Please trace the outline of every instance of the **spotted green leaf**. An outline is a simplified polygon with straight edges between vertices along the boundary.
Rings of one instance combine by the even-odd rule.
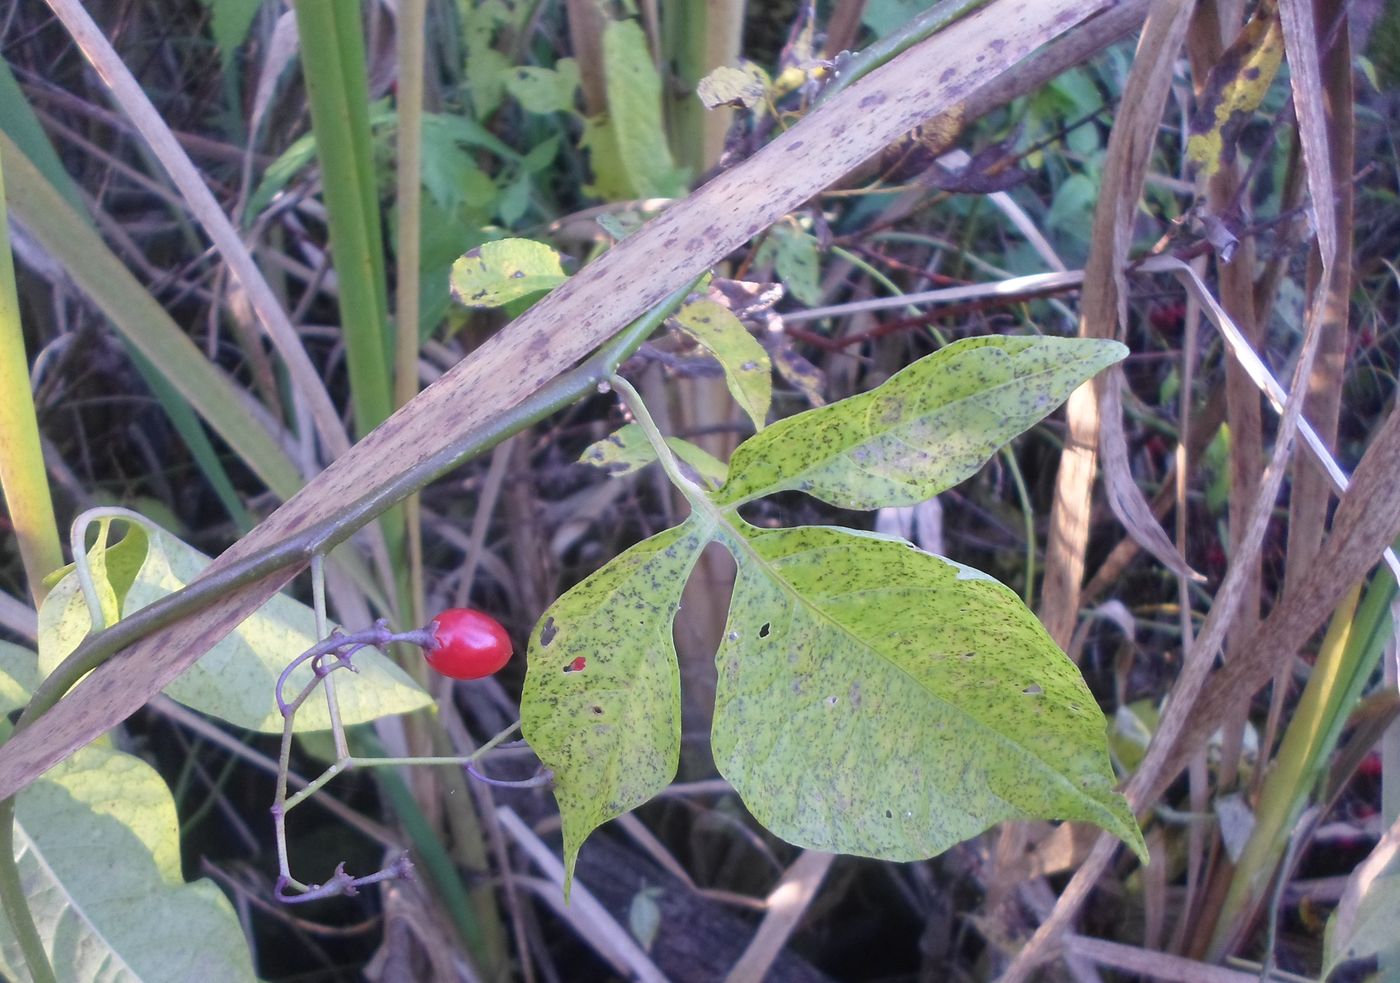
[[[722,366],[729,391],[753,422],[756,430],[763,430],[772,399],[772,365],[769,355],[737,317],[727,308],[713,300],[701,299],[685,305],[674,316],[673,323],[713,355]]]
[[[760,530],[741,524],[723,536],[738,562],[738,578],[720,651],[713,737],[714,760],[756,818],[780,837],[803,847],[897,860],[925,859],[1004,820],[1030,818],[1086,820],[1110,830],[1145,857],[1144,842],[1125,801],[1115,791],[1105,743],[1105,720],[1078,671],[1012,591],[985,575],[888,537],[827,527]]]
[[[988,336],[961,340],[907,367],[873,391],[781,420],[738,446],[731,459],[728,482],[715,497],[721,505],[730,506],[781,490],[799,490],[843,508],[864,509],[916,504],[971,476],[998,448],[1051,412],[1082,382],[1125,356],[1126,347],[1104,340]]]
[[[613,433],[589,446],[579,458],[580,462],[600,468],[611,476],[618,477],[634,472],[656,460],[655,454],[637,423],[629,423]],[[699,447],[680,438],[668,437],[666,443],[681,462],[687,465],[710,487],[719,487],[725,480],[726,465]]]
[[[288,663],[315,642],[314,615],[309,608],[279,593],[166,687],[166,694],[181,703],[244,728],[267,733],[280,733],[284,725],[273,695],[276,680]],[[95,585],[107,621],[129,615],[192,581],[211,560],[163,529],[131,513],[125,538],[108,548],[105,519],[89,558]],[[351,725],[426,707],[432,699],[385,656],[373,649],[363,649],[353,657],[358,674],[338,673],[336,690],[342,722]],[[39,672],[47,676],[91,631],[92,621],[75,572],[70,572],[52,589],[39,610]],[[324,699],[308,700],[296,717],[297,730],[325,730],[331,725]],[[304,666],[288,682],[291,695],[311,679],[310,666]]]
[[[816,240],[791,222],[780,222],[772,228],[757,257],[759,263],[773,262],[777,276],[790,294],[811,307],[821,303],[820,272],[820,260]]]
[[[763,106],[772,82],[768,73],[756,63],[743,58],[737,67],[721,66],[708,73],[697,85],[697,95],[706,109],[714,109],[720,106],[732,106],[745,109]]]
[[[696,517],[635,545],[559,598],[546,612],[531,635],[521,707],[523,735],[554,775],[555,794],[562,816],[566,873],[570,882],[582,841],[599,825],[647,801],[667,786],[677,771],[680,736],[679,674],[672,633],[683,585],[713,530]]]
[[[480,308],[500,307],[512,301],[551,289],[567,279],[558,252],[544,244],[525,239],[512,238],[485,243],[465,254],[452,265],[451,286],[454,297],[465,306]]]

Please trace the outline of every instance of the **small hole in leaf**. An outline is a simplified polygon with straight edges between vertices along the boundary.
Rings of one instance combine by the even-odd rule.
[[[1024,695],[1036,696],[1042,695],[1044,691],[1040,685],[1032,683],[1022,690]]]
[[[837,705],[838,699],[835,695],[831,695],[826,698],[825,702],[828,707],[833,707]]]
[[[541,646],[549,646],[558,632],[553,617],[549,617],[546,621],[541,631],[540,638],[540,642]]]
[[[976,653],[972,652],[966,652],[962,654],[962,659],[969,660],[974,658]]]
[[[601,715],[605,712],[602,707],[598,705],[593,705],[591,708],[592,713],[595,715]]]
[[[891,810],[887,809],[885,812],[885,817],[888,819],[893,818],[893,814]]]
[[[733,642],[739,640],[739,633],[736,631],[730,631],[727,637],[729,641]]]
[[[580,656],[574,659],[569,663],[564,666],[563,671],[567,673],[572,672],[578,672],[586,669],[586,657]]]
[[[759,637],[764,638],[769,636],[771,629],[771,623],[765,622],[762,626],[759,632]]]

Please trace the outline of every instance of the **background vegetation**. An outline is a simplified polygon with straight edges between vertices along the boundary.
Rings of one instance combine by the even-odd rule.
[[[716,771],[706,742],[733,564],[712,546],[686,590],[675,631],[686,698],[680,778],[663,796],[599,831],[580,855],[572,906],[562,905],[558,810],[548,789],[494,789],[451,768],[342,775],[289,825],[295,868],[369,870],[408,849],[420,875],[298,909],[274,901],[273,736],[213,719],[159,677],[208,649],[216,622],[256,607],[248,586],[145,642],[0,750],[0,791],[8,794],[121,720],[109,742],[74,754],[58,799],[20,798],[20,825],[57,824],[86,793],[76,775],[131,768],[123,821],[153,859],[131,891],[160,911],[223,911],[204,877],[224,893],[242,930],[205,948],[222,966],[268,979],[927,979],[1048,978],[1278,979],[1394,972],[1399,754],[1391,574],[1376,563],[1400,530],[1400,426],[1394,413],[1400,233],[1395,4],[1155,0],[1081,5],[1054,26],[1050,3],[854,0],[817,3],[399,0],[398,4],[195,0],[88,4],[19,0],[0,11],[0,151],[10,242],[0,257],[0,456],[9,527],[0,542],[4,710],[22,708],[51,658],[37,611],[66,555],[57,531],[92,506],[125,505],[207,555],[244,555],[350,504],[451,437],[480,430],[643,311],[705,271],[754,285],[742,318],[774,363],[774,418],[865,391],[953,339],[997,333],[1121,338],[1132,354],[966,482],[919,506],[856,514],[789,491],[748,510],[756,525],[836,524],[889,531],[992,574],[1025,598],[1083,673],[1110,722],[1110,748],[1154,860],[1146,867],[1078,824],[1006,823],[927,862],[896,864],[798,850],[761,830]],[[338,623],[421,625],[434,610],[467,603],[495,613],[521,645],[552,600],[633,543],[682,519],[686,507],[654,467],[614,479],[578,458],[624,421],[612,395],[575,399],[425,487],[331,554],[326,587]],[[682,333],[659,334],[624,366],[662,427],[723,461],[753,426],[718,365]],[[405,661],[438,708],[351,729],[358,753],[468,754],[519,716],[520,658],[498,679],[453,687]],[[535,295],[483,310],[452,300],[452,263],[484,242],[526,236],[560,250],[575,281],[522,317]],[[123,941],[131,926],[104,933],[134,978],[163,978],[176,956]],[[56,876],[55,920],[82,909],[89,862]],[[1353,484],[1343,495],[1294,431],[1301,413]],[[892,56],[926,85],[887,99],[878,67]],[[523,747],[491,758],[492,775],[528,780],[537,763]],[[292,771],[319,773],[331,751],[313,736],[296,744]],[[670,248],[656,249],[643,223],[681,199]],[[776,163],[761,150],[790,130],[803,149]],[[76,955],[50,949],[60,980],[74,973]],[[97,855],[129,856],[130,841],[102,840]],[[24,972],[7,934],[5,971]]]

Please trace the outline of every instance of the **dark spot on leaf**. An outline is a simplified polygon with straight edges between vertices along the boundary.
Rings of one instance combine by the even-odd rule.
[[[759,637],[764,638],[769,636],[771,629],[771,623],[765,622],[762,626],[759,632]]]
[[[602,707],[598,705],[593,705],[591,708],[592,713],[595,715],[601,715],[605,712]]]
[[[972,652],[966,652],[962,654],[962,659],[969,660],[974,658],[976,653]]]
[[[1042,695],[1044,691],[1042,687],[1038,684],[1032,683],[1022,690],[1023,694],[1034,696]]]
[[[893,814],[891,810],[887,809],[885,812],[886,819],[893,818]]]
[[[557,629],[553,617],[548,618],[541,631],[540,638],[540,643],[542,647],[549,646],[557,633]]]

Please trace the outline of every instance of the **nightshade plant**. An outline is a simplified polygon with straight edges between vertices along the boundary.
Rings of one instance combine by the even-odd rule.
[[[867,510],[920,503],[970,476],[1001,446],[1054,410],[1076,387],[1127,354],[1117,341],[1036,337],[978,337],[959,341],[907,367],[873,391],[764,426],[771,398],[765,353],[717,294],[682,306],[671,323],[719,359],[732,392],[760,430],[736,449],[727,467],[677,438],[662,438],[633,387],[618,375],[611,382],[635,421],[584,452],[583,459],[620,475],[657,459],[692,509],[687,520],[630,548],[555,601],[531,633],[521,711],[522,733],[553,775],[562,819],[567,877],[571,879],[579,848],[593,829],[660,793],[676,775],[680,741],[679,671],[671,630],[684,585],[704,547],[718,541],[733,555],[739,571],[720,648],[712,740],[716,763],[755,817],[773,833],[799,846],[898,861],[927,858],[1006,819],[1088,820],[1117,835],[1146,860],[1142,836],[1115,784],[1106,749],[1105,720],[1079,673],[1016,595],[989,576],[895,538],[833,527],[758,528],[743,520],[740,507],[775,492],[797,490],[840,508]],[[481,256],[469,253],[454,272],[457,298],[480,305]]]

